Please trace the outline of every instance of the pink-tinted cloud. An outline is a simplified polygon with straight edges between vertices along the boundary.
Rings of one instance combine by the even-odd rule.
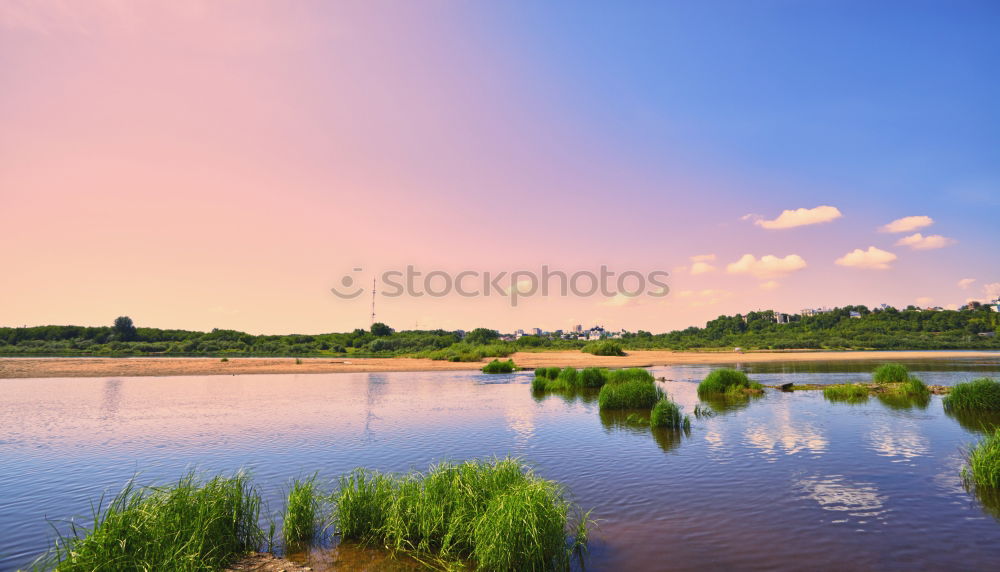
[[[856,249],[837,259],[835,263],[842,266],[869,269],[876,269],[883,270],[891,268],[890,263],[896,260],[897,256],[893,253],[871,246],[866,250]]]
[[[749,274],[759,278],[766,278],[779,277],[806,268],[806,261],[800,256],[796,254],[790,254],[783,257],[779,257],[772,255],[764,255],[759,259],[751,254],[745,254],[737,261],[727,265],[727,272],[731,274]]]
[[[939,235],[934,235],[924,236],[920,233],[916,233],[900,239],[896,243],[897,246],[908,246],[913,249],[918,250],[925,250],[942,248],[958,243],[953,239]]]
[[[920,215],[918,216],[909,216],[897,219],[881,227],[878,231],[888,233],[899,233],[912,231],[933,224],[934,220],[928,216]]]
[[[784,229],[829,222],[842,217],[841,211],[835,207],[825,205],[812,208],[800,208],[793,210],[785,210],[776,218],[772,220],[767,220],[760,218],[754,221],[756,225],[766,229]]]

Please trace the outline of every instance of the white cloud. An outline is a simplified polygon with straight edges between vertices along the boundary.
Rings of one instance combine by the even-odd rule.
[[[974,283],[977,280],[973,278],[963,278],[958,282],[958,286],[963,289],[966,289]]]
[[[983,290],[989,300],[1000,298],[1000,281],[995,283],[985,284]]]
[[[717,258],[715,254],[704,254],[700,255],[691,256],[690,259],[695,262],[704,261],[713,261]]]
[[[781,285],[777,281],[771,280],[766,282],[759,284],[759,288],[763,290],[768,291],[773,290],[779,287]]]
[[[715,267],[708,263],[699,261],[693,263],[690,269],[690,274],[695,275],[707,273],[714,271]]]
[[[782,276],[807,267],[806,261],[800,256],[793,253],[782,258],[772,255],[765,255],[758,260],[753,254],[745,254],[737,261],[727,265],[727,272],[731,274],[750,274],[759,278],[770,278]]]
[[[755,218],[754,224],[766,229],[783,229],[828,222],[839,218],[843,215],[836,207],[824,205],[810,209],[802,208],[791,210],[784,210],[775,220],[766,220],[756,215],[746,215],[741,219]]]
[[[901,218],[893,221],[879,228],[879,232],[896,233],[908,232],[931,225],[935,221],[930,217],[921,215],[919,216],[910,216]]]
[[[917,306],[926,306],[930,305],[933,301],[933,298],[929,297],[918,297],[915,302]]]
[[[889,264],[898,258],[895,254],[871,246],[866,250],[857,249],[836,260],[835,263],[842,266],[871,269],[886,269],[890,268]]]
[[[956,243],[957,241],[953,239],[939,235],[930,235],[925,237],[920,233],[916,233],[905,237],[896,242],[896,246],[909,246],[914,249],[919,250],[924,250],[942,248]]]

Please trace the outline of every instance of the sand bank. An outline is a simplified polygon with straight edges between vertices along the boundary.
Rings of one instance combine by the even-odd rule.
[[[460,363],[410,358],[301,358],[301,364],[294,358],[231,358],[226,363],[217,358],[181,358],[137,357],[133,358],[0,358],[0,378],[150,376],[368,372],[473,370],[481,368],[484,363]],[[739,354],[728,352],[678,352],[656,350],[652,351],[631,351],[626,357],[601,357],[574,351],[520,352],[511,356],[518,366],[528,368],[551,366],[584,368],[590,366],[613,367],[650,366],[682,364],[726,364],[795,361],[895,360],[978,358],[1000,359],[1000,352],[972,351],[855,351],[833,352],[807,351],[783,352],[750,352]]]

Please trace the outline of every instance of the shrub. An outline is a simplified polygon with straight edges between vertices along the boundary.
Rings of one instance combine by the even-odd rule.
[[[626,355],[620,343],[612,341],[595,341],[585,344],[581,351],[592,354],[596,356],[624,356]]]
[[[679,406],[668,398],[663,398],[657,402],[652,409],[650,416],[650,427],[662,427],[679,429],[683,426],[690,426],[690,419],[681,414]]]
[[[283,518],[282,533],[286,547],[312,542],[318,521],[319,502],[315,476],[306,479],[294,481],[288,496]]]
[[[1000,382],[987,378],[982,378],[970,382],[960,383],[954,386],[949,394],[944,398],[943,402],[946,409],[972,411],[993,411],[1000,412]]]
[[[105,507],[97,506],[94,510],[93,527],[89,529],[74,526],[69,535],[59,537],[49,557],[53,568],[63,571],[124,570],[216,570],[224,567],[232,560],[260,547],[265,536],[258,524],[261,498],[244,473],[230,477],[216,477],[202,484],[190,473],[173,486],[140,488],[131,482]]]
[[[433,465],[426,474],[389,475],[360,470],[340,479],[340,489],[335,495],[338,524],[343,538],[386,547],[395,550],[433,555],[443,563],[459,564],[473,557],[482,570],[523,570],[568,569],[571,540],[568,531],[569,512],[574,508],[566,499],[561,485],[536,476],[517,461],[509,459]],[[586,520],[585,516],[575,528],[576,540],[586,542]]]
[[[983,487],[993,489],[1000,489],[1000,428],[988,435],[971,449],[968,454],[967,466],[963,467],[962,474],[967,483],[973,484],[977,487]]]
[[[489,374],[497,374],[510,373],[516,370],[516,366],[512,360],[504,360],[494,359],[482,368],[482,372]]]
[[[872,377],[873,381],[878,384],[898,383],[902,383],[908,380],[910,376],[908,371],[905,366],[895,363],[889,363],[878,366],[874,371]]]
[[[598,398],[599,409],[650,409],[664,396],[662,390],[653,383],[645,381],[629,381],[621,383],[608,383],[601,388]]]
[[[751,389],[751,382],[745,373],[735,370],[726,368],[714,370],[698,385],[697,391],[699,396],[703,396],[707,394],[718,394],[747,389]],[[763,390],[761,386],[757,383],[755,389]]]
[[[648,383],[654,383],[655,379],[650,372],[642,368],[628,368],[626,369],[612,370],[607,373],[606,383],[612,384],[625,383],[633,381],[640,381]]]
[[[582,370],[578,377],[580,386],[587,388],[597,388],[602,386],[607,382],[608,372],[605,368],[590,367]]]

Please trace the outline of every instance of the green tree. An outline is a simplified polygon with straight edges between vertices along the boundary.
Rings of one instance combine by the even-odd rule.
[[[375,336],[382,337],[391,335],[394,330],[385,324],[380,322],[372,323],[371,330],[371,334]]]
[[[477,328],[466,334],[465,341],[474,345],[485,345],[499,338],[499,333],[495,330],[484,328]]]
[[[122,341],[133,341],[136,337],[136,329],[131,318],[127,316],[121,316],[116,318],[113,325],[113,329],[118,339]]]

